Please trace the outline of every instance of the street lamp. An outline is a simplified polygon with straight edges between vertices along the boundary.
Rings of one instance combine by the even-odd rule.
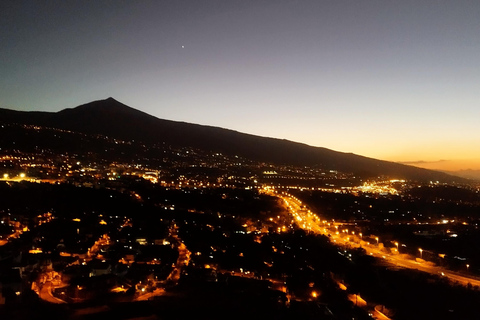
[[[421,259],[423,259],[423,249],[419,248],[420,256]]]
[[[379,238],[377,237],[375,239],[377,242],[377,246],[379,243]]]
[[[467,271],[468,273],[469,267],[471,265],[467,264],[466,264]]]
[[[397,242],[395,242],[395,245],[397,249],[398,254],[399,252],[398,247],[399,249],[399,243]]]

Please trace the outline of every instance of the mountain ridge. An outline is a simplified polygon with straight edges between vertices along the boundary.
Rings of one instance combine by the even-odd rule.
[[[218,127],[161,119],[126,105],[111,97],[106,99],[93,101],[73,108],[69,108],[56,112],[20,111],[0,108],[0,121],[45,126],[91,134],[100,134],[125,140],[135,140],[147,143],[156,143],[163,142],[176,146],[185,146],[232,155],[237,155],[257,161],[270,163],[309,166],[319,166],[328,169],[349,172],[365,177],[387,176],[397,178],[424,181],[435,180],[448,181],[463,180],[444,173],[371,158],[351,153],[336,151],[321,147],[314,147],[306,144],[283,139],[263,137]]]

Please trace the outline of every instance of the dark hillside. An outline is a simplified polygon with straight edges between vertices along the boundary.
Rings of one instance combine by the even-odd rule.
[[[317,166],[327,169],[353,173],[366,177],[385,175],[394,178],[403,178],[424,181],[434,180],[447,181],[462,180],[443,173],[365,157],[349,153],[343,153],[320,147],[314,147],[291,141],[257,136],[221,128],[160,119],[125,105],[112,98],[91,102],[72,109],[66,109],[56,113],[38,112],[21,112],[4,109],[0,109],[0,122],[32,124],[57,128],[93,134],[101,134],[125,140],[134,140],[146,143],[156,143],[163,142],[175,146],[187,146],[204,150],[240,156],[254,160],[282,164]]]

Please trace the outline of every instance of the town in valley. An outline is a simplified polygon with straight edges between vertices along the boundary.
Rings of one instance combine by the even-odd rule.
[[[264,162],[234,155],[159,142],[155,144],[34,125],[2,122],[0,134],[3,138],[0,153],[0,289],[0,314],[10,319],[33,319],[44,316],[54,319],[94,319],[113,316],[122,319],[165,319],[181,314],[188,307],[201,318],[218,319],[232,314],[241,318],[302,319],[474,319],[480,292],[480,253],[478,249],[479,232],[480,184],[459,177],[458,182],[412,180],[385,175],[368,177],[323,166],[305,166]]]

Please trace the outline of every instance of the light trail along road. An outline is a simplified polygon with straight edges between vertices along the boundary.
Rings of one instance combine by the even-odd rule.
[[[361,234],[347,234],[337,231],[339,224],[332,221],[321,220],[317,215],[306,208],[301,201],[293,196],[286,193],[280,193],[270,189],[264,189],[265,193],[280,198],[294,218],[297,225],[306,230],[320,234],[329,236],[332,242],[342,247],[361,248],[365,249],[367,254],[384,260],[384,263],[391,266],[420,270],[432,274],[443,276],[454,282],[457,282],[463,285],[467,285],[480,286],[480,280],[464,274],[456,273],[421,259],[418,261],[411,259],[411,256],[396,253],[394,254],[387,253],[382,251],[378,244],[378,237],[376,244],[370,244],[362,240]]]
[[[45,282],[39,291],[39,297],[45,301],[55,304],[62,304],[66,303],[66,302],[53,296],[52,293],[52,284],[50,281],[46,281],[48,282]]]
[[[179,254],[176,262],[174,267],[171,272],[168,276],[166,280],[170,285],[176,285],[180,278],[183,268],[189,264],[191,252],[187,248],[186,246],[178,236],[177,229],[179,228],[174,224],[170,229],[170,233],[172,242],[176,244],[177,248]],[[148,300],[156,296],[160,296],[166,293],[165,288],[156,288],[153,292],[145,293],[141,293],[135,300],[137,301]]]

